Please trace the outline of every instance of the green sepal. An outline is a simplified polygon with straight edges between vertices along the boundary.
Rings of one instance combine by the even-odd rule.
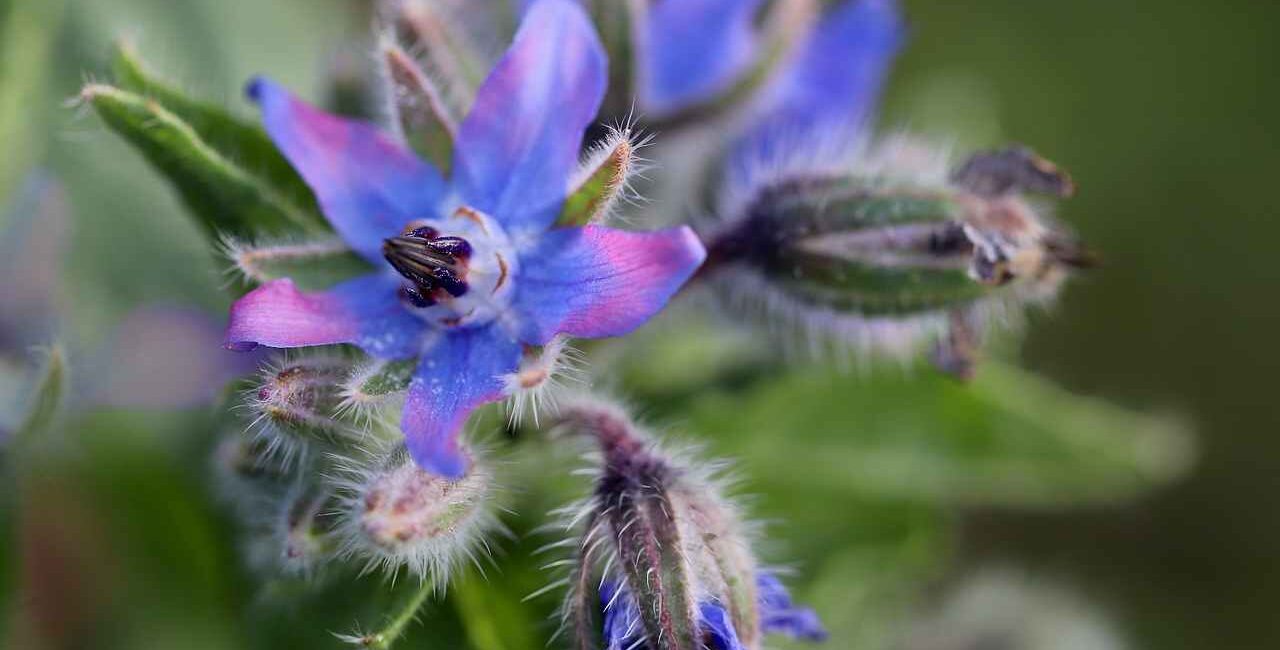
[[[327,288],[339,282],[374,271],[373,266],[351,250],[341,240],[331,239],[303,242],[271,244],[246,244],[229,238],[224,244],[226,254],[236,271],[248,282],[256,285],[283,278],[291,278],[300,289],[309,291]]]
[[[565,200],[560,214],[554,227],[569,227],[582,226],[600,221],[626,189],[628,175],[633,165],[633,148],[627,132],[617,132],[614,141],[600,148],[598,157],[588,163],[586,176]]]
[[[396,120],[408,145],[416,152],[437,167],[443,174],[448,175],[452,162],[455,135],[457,126],[444,103],[444,93],[433,83],[431,79],[405,51],[393,44],[385,44],[382,49],[382,56],[391,88],[392,102]]]
[[[267,184],[230,160],[208,144],[188,123],[153,99],[106,85],[90,84],[81,91],[81,98],[92,106],[110,128],[136,148],[154,167],[174,184],[186,204],[212,238],[224,235],[253,236],[264,233],[281,234],[319,230],[316,216],[293,206]]]
[[[846,313],[854,312],[866,316],[905,316],[970,304],[998,290],[974,281],[963,269],[947,269],[876,267],[855,262],[843,262],[827,259],[809,259],[777,272],[779,283],[790,297],[814,306]]]
[[[151,72],[128,41],[116,41],[111,58],[111,68],[118,87],[156,102],[191,128],[203,142],[227,160],[236,162],[246,174],[250,174],[272,191],[279,201],[288,205],[298,216],[306,219],[305,225],[314,230],[328,230],[329,226],[322,216],[312,191],[259,125],[241,120],[220,106],[190,97]]]
[[[61,347],[55,346],[47,350],[45,360],[29,397],[25,413],[13,437],[13,444],[19,448],[27,448],[51,431],[60,413],[66,396],[68,380],[65,353]]]
[[[347,392],[356,391],[361,395],[376,398],[385,397],[407,390],[418,364],[418,359],[381,361],[364,372],[357,373],[349,387]]]

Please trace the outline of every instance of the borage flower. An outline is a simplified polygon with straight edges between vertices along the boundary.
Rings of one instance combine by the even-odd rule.
[[[352,344],[381,359],[421,358],[409,387],[401,423],[411,455],[423,468],[451,478],[463,475],[470,461],[456,439],[471,410],[504,396],[504,376],[516,370],[524,347],[544,345],[556,336],[602,337],[626,334],[657,312],[702,262],[706,251],[687,227],[640,234],[596,226],[553,228],[575,172],[584,132],[600,107],[606,83],[606,56],[586,14],[570,0],[542,0],[528,11],[512,45],[479,89],[470,112],[457,129],[451,179],[371,126],[326,114],[296,99],[271,81],[255,80],[248,95],[262,107],[267,132],[314,191],[328,219],[350,247],[380,269],[318,293],[303,293],[288,279],[271,281],[241,298],[232,309],[226,344],[237,349]]]

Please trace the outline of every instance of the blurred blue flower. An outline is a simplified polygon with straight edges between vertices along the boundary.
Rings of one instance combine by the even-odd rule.
[[[890,63],[902,43],[905,29],[895,0],[842,0],[829,7],[794,39],[783,58],[751,100],[748,135],[795,127],[818,128],[861,123],[870,117]],[[755,67],[769,64],[771,43],[754,26],[762,3],[758,0],[653,0],[640,10],[636,31],[638,96],[641,108],[662,116],[714,101],[736,85],[745,81]]]
[[[586,13],[572,0],[542,0],[528,10],[512,45],[481,86],[470,112],[458,129],[451,179],[368,124],[337,118],[300,101],[269,80],[255,80],[247,92],[262,108],[267,132],[314,191],[329,221],[352,249],[378,266],[379,270],[316,293],[303,293],[288,279],[268,282],[234,304],[226,339],[228,346],[244,350],[260,345],[282,348],[349,343],[380,359],[422,358],[408,390],[401,426],[414,459],[423,468],[451,478],[463,475],[470,461],[456,439],[471,410],[504,396],[503,376],[516,370],[524,346],[545,344],[555,336],[602,337],[625,334],[655,314],[700,265],[706,253],[695,235],[686,227],[636,234],[602,227],[553,228],[578,163],[584,131],[597,113],[605,91],[607,67],[604,51]]]
[[[770,571],[759,571],[756,576],[757,606],[761,632],[766,634],[779,633],[801,640],[816,641],[824,640],[827,634],[813,610],[795,606],[784,586]],[[644,637],[644,629],[635,600],[622,582],[614,580],[606,580],[601,584],[600,597],[603,613],[603,634],[606,645],[604,650],[623,650],[639,647]],[[733,627],[728,611],[717,602],[710,601],[699,604],[699,616],[705,646],[711,650],[748,650]]]

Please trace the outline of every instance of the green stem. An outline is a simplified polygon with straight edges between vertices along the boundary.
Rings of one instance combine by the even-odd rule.
[[[401,608],[383,629],[365,636],[360,640],[363,646],[377,650],[389,650],[404,632],[408,625],[413,622],[418,612],[435,590],[436,586],[434,581],[430,579],[424,579],[414,593],[406,600]]]

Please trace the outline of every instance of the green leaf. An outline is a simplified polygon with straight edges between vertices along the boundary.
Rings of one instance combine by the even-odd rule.
[[[13,438],[13,445],[22,448],[28,448],[51,430],[60,412],[67,391],[67,373],[65,353],[60,347],[55,346],[47,351],[44,365],[31,393],[26,413]]]
[[[972,383],[965,386],[923,368],[910,376],[886,368],[872,376],[814,367],[765,379],[736,394],[723,391],[694,400],[685,416],[694,431],[716,438],[718,451],[741,459],[745,474],[758,477],[761,489],[824,489],[832,492],[955,505],[1047,506],[1086,502],[1111,502],[1131,498],[1184,475],[1195,455],[1187,426],[1178,419],[1137,413],[1099,400],[1077,396],[1038,377],[998,363],[985,362]]]
[[[247,244],[229,238],[224,244],[225,252],[233,267],[248,283],[261,284],[277,279],[290,278],[303,290],[318,290],[373,270],[370,264],[352,251],[341,240],[331,239],[303,242],[272,244]]]
[[[250,236],[262,233],[283,233],[318,230],[317,217],[291,205],[269,186],[221,154],[207,143],[188,123],[153,99],[102,84],[89,84],[81,91],[81,98],[93,107],[109,127],[140,151],[145,158],[174,184],[185,202],[212,237],[226,234]]]
[[[201,140],[227,160],[234,161],[247,173],[251,174],[276,194],[281,202],[287,203],[302,216],[308,217],[313,227],[327,229],[313,194],[302,178],[280,152],[260,126],[240,120],[220,106],[192,98],[154,75],[145,65],[129,41],[120,40],[115,45],[111,62],[113,74],[118,87],[155,101],[189,126]]]
[[[4,204],[6,198],[30,165],[38,161],[44,149],[43,132],[35,123],[46,115],[42,109],[32,110],[33,103],[42,108],[47,81],[51,76],[54,41],[60,29],[64,0],[12,0],[0,6],[0,141],[5,145],[5,154],[0,160],[0,205]],[[0,230],[4,226],[6,215],[0,212]]]

